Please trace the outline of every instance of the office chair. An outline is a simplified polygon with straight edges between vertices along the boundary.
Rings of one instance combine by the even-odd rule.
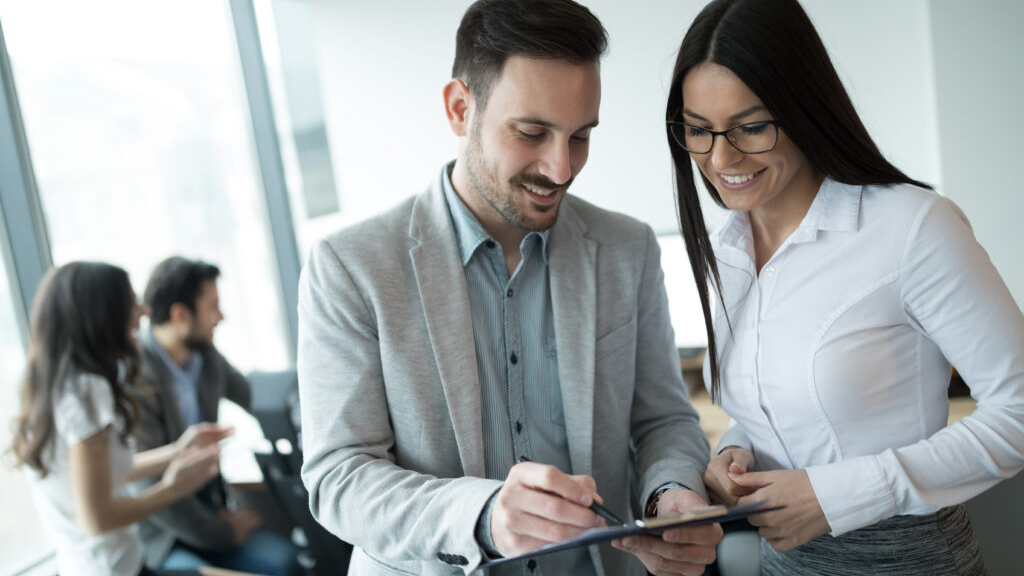
[[[272,448],[270,453],[256,455],[267,489],[296,529],[292,540],[303,549],[299,560],[312,576],[342,576],[346,573],[353,547],[327,531],[313,517],[309,509],[309,495],[300,478],[302,460],[301,445],[301,423],[298,410],[297,373],[293,370],[278,372],[255,372],[249,375],[252,391],[252,414],[257,418]]]

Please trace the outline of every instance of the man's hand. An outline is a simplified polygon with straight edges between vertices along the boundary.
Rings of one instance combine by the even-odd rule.
[[[496,497],[490,521],[491,538],[498,551],[504,556],[512,556],[534,550],[544,545],[572,538],[591,528],[605,525],[603,520],[588,508],[596,495],[596,484],[592,477],[580,475],[573,476],[565,474],[553,466],[529,462],[523,462],[512,467],[506,480]]]
[[[233,511],[223,508],[218,511],[219,517],[227,522],[231,527],[234,534],[234,541],[236,546],[242,545],[249,537],[251,533],[262,525],[262,519],[257,513],[247,510]]]
[[[750,494],[755,489],[741,486],[733,481],[730,474],[742,474],[754,469],[755,462],[753,455],[749,450],[735,446],[729,446],[721,451],[718,456],[711,460],[703,476],[703,481],[708,490],[710,498],[713,503],[735,506],[738,498]]]
[[[767,506],[786,506],[783,509],[750,516],[748,521],[759,528],[759,534],[767,540],[776,551],[786,551],[801,545],[831,530],[805,470],[791,470],[781,470],[731,475],[733,481],[742,487],[754,490],[748,495],[738,499],[739,505],[762,500],[767,501]]]
[[[649,571],[658,576],[676,575],[697,576],[703,574],[706,566],[715,560],[716,556],[715,548],[724,534],[718,523],[703,526],[680,528],[665,531],[660,537],[652,536],[633,536],[611,542],[613,547],[627,551],[637,556]],[[675,515],[709,506],[702,498],[691,490],[672,488],[661,493],[658,503],[657,517]]]

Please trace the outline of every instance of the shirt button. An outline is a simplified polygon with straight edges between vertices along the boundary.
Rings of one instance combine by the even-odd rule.
[[[506,292],[507,297],[511,298],[513,295],[513,291],[512,289],[508,289],[507,294]]]
[[[536,569],[537,565],[536,561],[532,559],[527,562],[527,567],[530,571],[534,571]]]
[[[522,429],[522,425],[520,421],[516,421],[515,425],[516,431],[517,433],[521,433]]]
[[[513,352],[510,356],[510,362],[514,365],[518,363],[518,358],[516,354]]]
[[[771,265],[768,265],[764,270],[766,274],[770,276],[775,274],[777,270],[776,270],[775,266]]]
[[[491,240],[487,240],[485,244],[485,245],[488,249],[492,249],[496,247],[496,243],[495,242]]]

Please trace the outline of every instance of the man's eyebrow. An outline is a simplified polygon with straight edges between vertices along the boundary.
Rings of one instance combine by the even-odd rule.
[[[529,117],[514,117],[509,120],[517,123],[534,125],[547,128],[558,129],[557,125],[549,121],[537,118]],[[574,131],[575,132],[596,127],[600,121],[595,120],[581,127]]]
[[[758,111],[766,110],[765,106],[759,104],[751,107],[729,117],[728,120],[732,121],[737,120]],[[684,107],[683,113],[696,119],[707,122],[711,122],[708,119],[695,113],[691,110]]]

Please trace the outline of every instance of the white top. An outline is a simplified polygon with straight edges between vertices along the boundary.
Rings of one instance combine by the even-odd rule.
[[[1024,317],[958,207],[945,197],[906,184],[888,187],[845,185],[826,179],[802,223],[757,274],[748,212],[734,212],[713,238],[732,335],[718,300],[714,328],[721,360],[722,406],[735,421],[719,446],[739,445],[753,450],[759,470],[805,468],[834,536],[901,514],[927,514],[972,497],[1024,468]],[[947,428],[950,363],[956,366],[977,401],[976,412]],[[711,382],[705,361],[705,382]]]
[[[94,435],[107,426],[113,425],[109,435],[112,489],[115,495],[120,495],[131,471],[134,441],[125,446],[120,439],[121,419],[117,418],[110,383],[96,374],[75,374],[67,379],[67,389],[54,399],[56,432],[54,442],[45,459],[48,475],[41,479],[33,470],[26,468],[36,506],[56,548],[60,576],[136,576],[143,566],[143,546],[134,526],[93,537],[88,535],[77,523],[69,466],[68,448]]]

